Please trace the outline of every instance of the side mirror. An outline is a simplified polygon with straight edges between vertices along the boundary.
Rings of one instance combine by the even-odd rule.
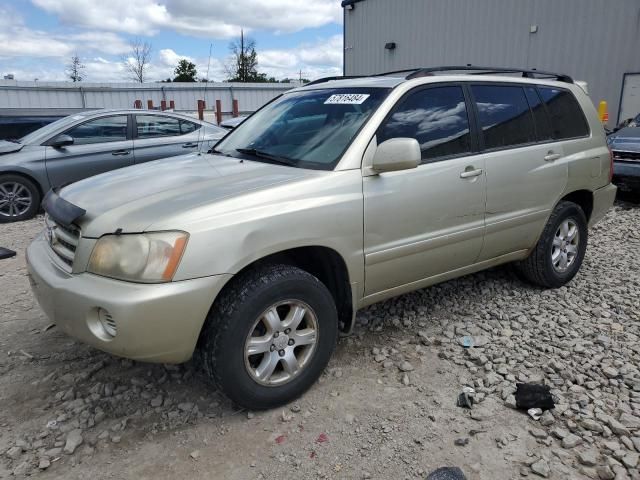
[[[74,139],[70,136],[65,134],[60,134],[55,137],[51,140],[49,141],[48,145],[53,147],[56,148],[60,148],[71,145],[74,143]]]
[[[394,138],[385,141],[378,146],[373,159],[371,168],[377,173],[396,171],[416,168],[421,162],[421,152],[419,144],[417,140],[413,138]]]

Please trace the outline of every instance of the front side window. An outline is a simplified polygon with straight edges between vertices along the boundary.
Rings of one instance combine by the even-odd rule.
[[[477,106],[480,126],[484,140],[484,148],[489,149],[511,147],[531,143],[536,140],[532,116],[523,88],[518,86],[494,85],[472,85],[471,89]]]
[[[127,115],[117,116],[105,117],[89,121],[70,129],[65,133],[74,139],[74,145],[90,144],[123,141],[127,140]]]
[[[424,162],[428,162],[445,157],[465,154],[471,152],[471,144],[469,122],[463,90],[461,86],[444,86],[424,89],[411,94],[401,101],[389,117],[380,128],[377,134],[378,145],[387,139],[404,137],[416,139],[420,145]]]
[[[181,135],[180,120],[176,118],[156,115],[136,115],[136,120],[137,138],[141,139]]]
[[[285,94],[254,114],[229,133],[215,148],[214,152],[236,157],[271,163],[283,164],[303,168],[330,170],[334,168],[353,139],[372,113],[378,108],[390,90],[386,88],[360,88],[331,88],[316,90],[305,90]]]
[[[552,88],[550,87],[539,87],[538,90],[542,99],[545,103],[551,119],[554,139],[558,140],[589,136],[589,128],[581,108],[573,94],[566,90]]]

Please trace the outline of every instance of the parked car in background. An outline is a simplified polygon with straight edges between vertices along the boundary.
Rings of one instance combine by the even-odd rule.
[[[633,127],[626,127],[609,136],[608,139],[609,146],[612,151],[614,162],[614,176],[613,181],[622,191],[629,191],[640,192],[640,125]]]
[[[40,207],[42,197],[49,189],[69,184],[97,174],[162,158],[209,150],[228,131],[209,123],[176,113],[133,110],[99,110],[72,115],[49,124],[15,141],[0,141],[0,223],[23,220],[33,217]]]
[[[464,75],[443,67],[362,78],[328,78],[291,90],[259,110],[219,142],[209,154],[184,156],[107,173],[49,193],[44,201],[47,228],[26,250],[32,288],[43,310],[61,331],[109,353],[142,361],[181,363],[195,356],[211,379],[236,403],[250,409],[272,408],[293,400],[314,384],[327,366],[339,335],[353,332],[356,311],[378,301],[512,261],[525,279],[544,288],[558,288],[570,282],[579,270],[588,246],[588,228],[598,222],[613,204],[617,188],[611,184],[611,158],[602,126],[589,95],[568,77],[541,72],[486,68]]]
[[[248,117],[244,116],[239,116],[241,117],[233,117],[225,120],[220,123],[220,127],[224,128],[228,130],[232,130],[234,129],[244,121]]]

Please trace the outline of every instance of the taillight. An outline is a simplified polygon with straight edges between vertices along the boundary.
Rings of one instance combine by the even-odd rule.
[[[608,146],[610,159],[609,179],[609,183],[611,183],[613,178],[614,166],[614,155],[612,150],[610,146]]]

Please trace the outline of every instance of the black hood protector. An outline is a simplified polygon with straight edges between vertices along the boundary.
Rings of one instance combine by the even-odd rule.
[[[86,213],[87,211],[61,198],[53,188],[46,195],[43,201],[42,205],[47,214],[58,223],[70,228],[74,223]]]

